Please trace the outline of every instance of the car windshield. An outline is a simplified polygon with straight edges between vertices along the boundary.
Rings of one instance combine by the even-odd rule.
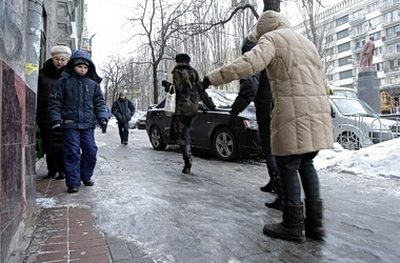
[[[207,90],[208,95],[211,97],[216,107],[221,108],[230,108],[232,105],[234,101],[237,96],[237,93],[231,92],[223,92],[215,90],[211,90],[209,91]]]
[[[331,99],[341,113],[342,114],[346,116],[362,115],[365,116],[377,117],[377,115],[372,109],[369,105],[362,101],[355,99],[337,98],[333,98],[335,99]]]
[[[357,94],[355,92],[346,90],[335,90],[334,93],[334,95],[347,97],[352,98],[357,98]]]

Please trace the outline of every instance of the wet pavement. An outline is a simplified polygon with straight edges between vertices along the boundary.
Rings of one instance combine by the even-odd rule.
[[[399,179],[364,178],[348,173],[337,173],[329,168],[319,171],[321,186],[321,194],[324,199],[326,239],[322,243],[310,239],[301,244],[271,238],[262,234],[262,228],[265,223],[281,222],[281,212],[265,208],[264,202],[274,200],[274,195],[260,192],[259,187],[266,183],[267,175],[265,165],[256,161],[223,162],[208,156],[195,156],[191,175],[182,175],[182,157],[173,146],[164,151],[154,151],[144,130],[131,129],[129,145],[121,145],[116,127],[109,124],[108,133],[102,134],[98,129],[96,136],[99,148],[98,164],[93,179],[96,184],[92,187],[82,186],[77,194],[68,194],[63,181],[44,179],[46,170],[42,160],[37,163],[37,203],[40,211],[30,245],[14,257],[15,262],[42,262],[142,262],[180,262],[184,263],[225,262],[229,263],[282,262],[400,262],[400,208]]]

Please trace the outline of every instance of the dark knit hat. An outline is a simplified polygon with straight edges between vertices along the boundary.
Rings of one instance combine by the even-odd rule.
[[[89,63],[89,61],[86,61],[88,60],[81,58],[79,58],[73,61],[73,65],[74,67],[79,65],[83,65],[82,64],[87,66],[91,65]]]
[[[177,54],[175,58],[175,61],[178,63],[185,63],[189,64],[190,62],[190,57],[186,54]]]

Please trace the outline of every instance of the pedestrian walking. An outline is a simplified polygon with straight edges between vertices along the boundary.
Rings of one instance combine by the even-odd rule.
[[[113,102],[112,108],[111,110],[113,115],[116,117],[119,131],[120,141],[121,139],[121,144],[126,145],[128,144],[129,132],[129,122],[134,114],[135,112],[135,107],[131,100],[127,99],[124,92],[121,91],[117,100]]]
[[[169,92],[170,85],[174,85],[176,93],[176,107],[175,114],[172,115],[172,119],[170,133],[170,140],[177,143],[181,147],[184,163],[182,173],[187,174],[191,174],[192,160],[192,150],[190,132],[193,121],[197,115],[198,109],[199,97],[208,108],[215,108],[214,104],[203,89],[201,83],[198,73],[190,64],[190,57],[186,54],[177,54],[175,58],[175,64],[171,73],[172,75],[172,83],[165,80],[162,83],[166,92]]]
[[[63,159],[64,148],[63,147],[63,135],[62,131],[56,131],[51,129],[48,113],[48,99],[53,86],[57,80],[61,78],[61,74],[70,58],[71,54],[71,50],[69,47],[61,45],[52,46],[50,53],[52,57],[46,61],[41,69],[40,69],[38,81],[37,106],[37,122],[39,126],[44,151],[46,159],[46,163],[48,171],[46,178],[54,178],[58,172],[58,176],[54,179],[60,180],[65,178],[65,169]]]
[[[263,231],[266,235],[283,239],[301,242],[305,242],[305,236],[317,239],[323,238],[324,232],[322,221],[323,215],[322,200],[320,194],[318,175],[312,161],[320,149],[333,148],[332,124],[328,96],[328,92],[323,65],[315,45],[292,29],[288,20],[281,14],[274,11],[266,11],[260,17],[254,31],[249,34],[249,39],[258,43],[254,48],[229,64],[216,69],[203,79],[203,88],[212,85],[217,86],[256,73],[266,68],[270,81],[274,107],[272,111],[271,130],[271,146],[277,162],[283,197],[283,222],[276,224],[268,224],[264,226]],[[305,196],[305,204],[306,218],[304,223],[303,205],[301,197],[299,173]]]
[[[270,131],[272,99],[271,90],[267,74],[265,69],[253,75],[240,80],[240,87],[238,95],[232,105],[232,108],[230,112],[231,116],[236,116],[241,112],[254,100],[260,140],[260,145],[265,158],[270,181],[265,186],[260,187],[261,191],[268,192],[274,192],[278,195],[274,202],[266,202],[265,206],[279,210],[282,210],[282,193],[279,180],[279,174],[275,158],[271,152],[270,139]],[[241,49],[242,53],[243,54],[251,50],[256,44],[246,37],[243,42]]]
[[[81,182],[86,186],[93,186],[95,181],[91,180],[97,160],[97,154],[98,148],[95,142],[94,130],[97,124],[102,128],[107,122],[107,115],[104,98],[100,86],[101,78],[97,75],[95,66],[90,57],[85,51],[76,51],[71,58],[62,74],[62,78],[56,82],[49,98],[49,117],[53,130],[63,130],[64,134],[64,159],[66,180],[66,184],[69,193],[73,193],[78,192]]]

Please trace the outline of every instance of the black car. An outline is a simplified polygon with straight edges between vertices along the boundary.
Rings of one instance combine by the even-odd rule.
[[[210,150],[220,159],[226,161],[231,161],[241,157],[252,155],[257,155],[261,156],[261,150],[259,145],[258,126],[256,121],[255,110],[253,103],[248,106],[242,113],[237,116],[230,118],[229,111],[238,93],[218,90],[207,90],[207,92],[217,107],[210,111],[203,103],[199,102],[199,111],[192,126],[191,135],[193,148]],[[163,108],[166,100],[164,100],[147,112],[146,125],[146,130],[152,145],[155,150],[164,150],[169,143],[170,145],[169,137],[171,121],[172,118],[165,115]]]

